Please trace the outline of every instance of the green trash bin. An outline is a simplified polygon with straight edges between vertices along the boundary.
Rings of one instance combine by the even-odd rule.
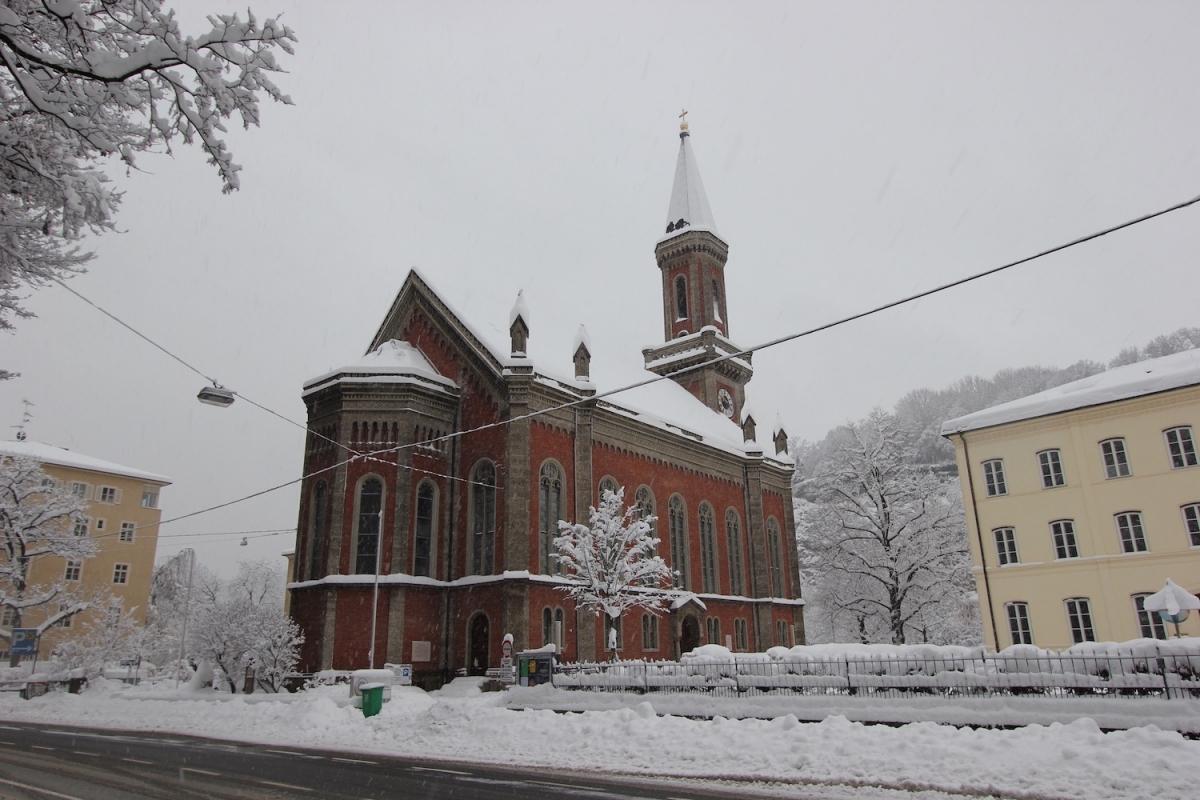
[[[370,717],[380,713],[383,703],[385,683],[369,683],[359,687],[362,709],[364,717]]]

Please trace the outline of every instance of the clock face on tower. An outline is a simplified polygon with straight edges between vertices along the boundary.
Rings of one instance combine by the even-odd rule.
[[[727,417],[732,418],[735,410],[732,396],[726,388],[720,388],[717,393],[718,407],[721,413]]]

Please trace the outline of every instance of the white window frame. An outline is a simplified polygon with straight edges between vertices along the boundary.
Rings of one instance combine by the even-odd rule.
[[[121,501],[121,490],[117,487],[107,486],[99,486],[95,498],[97,502],[108,504],[119,504]]]
[[[141,506],[144,508],[149,508],[153,509],[158,508],[158,503],[159,493],[156,487],[145,487],[142,494]]]
[[[1008,495],[1004,470],[1003,459],[990,459],[982,463],[985,485],[985,490],[988,497],[994,497]]]
[[[82,561],[67,560],[64,572],[64,581],[77,582],[81,580],[81,575],[83,563]]]
[[[1003,566],[1020,563],[1015,538],[1015,529],[1011,526],[1003,526],[992,530],[997,553],[997,562],[999,566]]]
[[[1191,426],[1177,426],[1163,431],[1172,469],[1181,469],[1196,466],[1200,463]]]
[[[1056,560],[1064,560],[1075,559],[1080,557],[1074,520],[1070,519],[1053,520],[1050,525],[1055,552]]]
[[[95,518],[95,531],[104,531],[106,528],[106,518]]]
[[[1113,437],[1099,442],[1102,454],[1102,461],[1105,471],[1106,479],[1117,479],[1131,476],[1132,472],[1125,440],[1123,437]]]
[[[112,580],[113,585],[128,585],[129,579],[130,565],[125,563],[118,563],[114,565]]]
[[[1149,638],[1165,640],[1169,638],[1165,622],[1158,613],[1145,610],[1143,603],[1146,597],[1151,596],[1149,592],[1135,594],[1131,596],[1134,606],[1137,623],[1143,638]]]
[[[1122,552],[1128,554],[1148,552],[1142,515],[1140,511],[1127,511],[1114,515],[1114,520],[1117,530]]]
[[[1010,641],[1012,645],[1025,644],[1034,645],[1030,616],[1027,603],[1023,601],[1014,601],[1005,604],[1005,612],[1009,627]]]
[[[91,487],[88,483],[79,481],[73,481],[71,484],[71,494],[74,496],[86,501],[91,499]]]
[[[120,524],[120,528],[118,537],[118,541],[124,543],[131,543],[135,540],[136,523],[123,520]]]
[[[1185,525],[1185,529],[1189,536],[1190,547],[1200,547],[1200,503],[1190,503],[1181,507],[1181,511]]]
[[[1061,450],[1054,448],[1037,452],[1038,460],[1044,489],[1058,488],[1066,485],[1065,474],[1062,464]]]
[[[1068,621],[1068,625],[1074,645],[1086,642],[1093,642],[1097,640],[1090,604],[1090,599],[1085,597],[1073,597],[1064,600]]]
[[[84,516],[77,519],[73,527],[73,534],[77,537],[82,538],[89,535],[91,528],[92,518]]]

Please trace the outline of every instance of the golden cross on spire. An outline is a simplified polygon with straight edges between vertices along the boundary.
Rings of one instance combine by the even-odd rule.
[[[680,130],[683,131],[688,129],[688,124],[686,118],[688,112],[686,109],[681,111],[679,117],[681,120]]]

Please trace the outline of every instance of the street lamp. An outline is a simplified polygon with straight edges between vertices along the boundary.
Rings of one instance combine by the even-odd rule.
[[[233,404],[235,397],[233,392],[225,388],[214,382],[211,387],[203,387],[198,393],[197,398],[200,402],[211,405],[221,407],[227,407]]]
[[[1191,610],[1200,610],[1200,599],[1176,584],[1169,577],[1163,589],[1156,593],[1148,596],[1143,601],[1143,608],[1149,612],[1157,612],[1163,620],[1174,624],[1177,638],[1182,636],[1178,625],[1187,619]]]

